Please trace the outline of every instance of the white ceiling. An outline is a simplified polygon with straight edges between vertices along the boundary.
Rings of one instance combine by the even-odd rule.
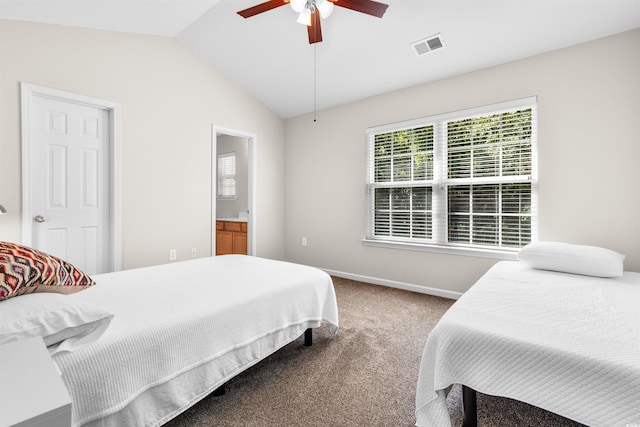
[[[286,118],[369,97],[374,95],[503,63],[640,27],[640,0],[381,0],[390,5],[382,20],[337,6],[329,18],[322,21],[323,42],[309,46],[305,27],[295,22],[296,15],[288,4],[246,20],[235,13],[265,0],[0,0],[0,17],[5,18],[175,37],[258,99],[280,116]],[[409,44],[441,32],[446,48],[418,58]]]

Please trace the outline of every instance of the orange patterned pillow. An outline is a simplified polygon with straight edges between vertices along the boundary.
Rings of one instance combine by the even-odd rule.
[[[8,242],[0,242],[0,300],[33,292],[53,292],[66,294],[80,291],[96,283],[89,276],[71,264],[54,256],[32,248]]]

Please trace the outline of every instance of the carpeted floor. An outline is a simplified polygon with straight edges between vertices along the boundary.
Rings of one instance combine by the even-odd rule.
[[[415,391],[420,359],[428,334],[453,301],[441,298],[338,278],[334,278],[340,314],[340,329],[337,335],[331,335],[325,327],[314,330],[314,346],[304,347],[300,338],[230,381],[225,395],[219,397],[209,396],[167,424],[166,427],[243,426],[251,427],[292,426],[359,426],[410,427],[415,425]],[[479,427],[516,426],[520,427],[547,426],[577,427],[581,425],[555,415],[519,402],[478,394]],[[455,427],[461,425],[461,400],[458,386],[450,393],[448,401]]]

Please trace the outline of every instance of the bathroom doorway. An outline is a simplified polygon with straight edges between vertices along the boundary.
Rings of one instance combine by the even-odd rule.
[[[226,249],[221,252],[221,247],[244,241],[243,234],[246,230],[246,255],[256,255],[256,241],[255,166],[255,154],[256,136],[251,133],[212,126],[212,255],[224,253],[245,253],[245,249]]]

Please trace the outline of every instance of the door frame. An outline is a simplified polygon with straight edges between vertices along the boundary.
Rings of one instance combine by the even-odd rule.
[[[30,132],[33,99],[37,97],[44,97],[67,103],[72,103],[105,110],[109,113],[110,130],[109,149],[109,196],[110,258],[109,263],[110,271],[119,271],[121,266],[121,191],[120,179],[121,174],[120,151],[120,126],[121,108],[119,103],[86,96],[64,91],[22,82],[20,82],[21,100],[22,186],[22,243],[28,246],[32,245],[32,217],[34,213],[30,204],[29,190],[30,186],[29,178],[30,166],[28,160],[32,143]]]
[[[247,251],[248,255],[253,256],[257,255],[257,241],[256,222],[257,214],[256,191],[257,164],[256,160],[257,156],[257,136],[253,133],[212,125],[211,130],[212,137],[211,166],[211,186],[212,210],[211,214],[212,234],[212,242],[211,253],[214,257],[216,253],[216,228],[217,188],[217,138],[219,134],[244,138],[248,139],[248,208],[249,212],[248,219],[249,223],[247,241],[248,246]]]

